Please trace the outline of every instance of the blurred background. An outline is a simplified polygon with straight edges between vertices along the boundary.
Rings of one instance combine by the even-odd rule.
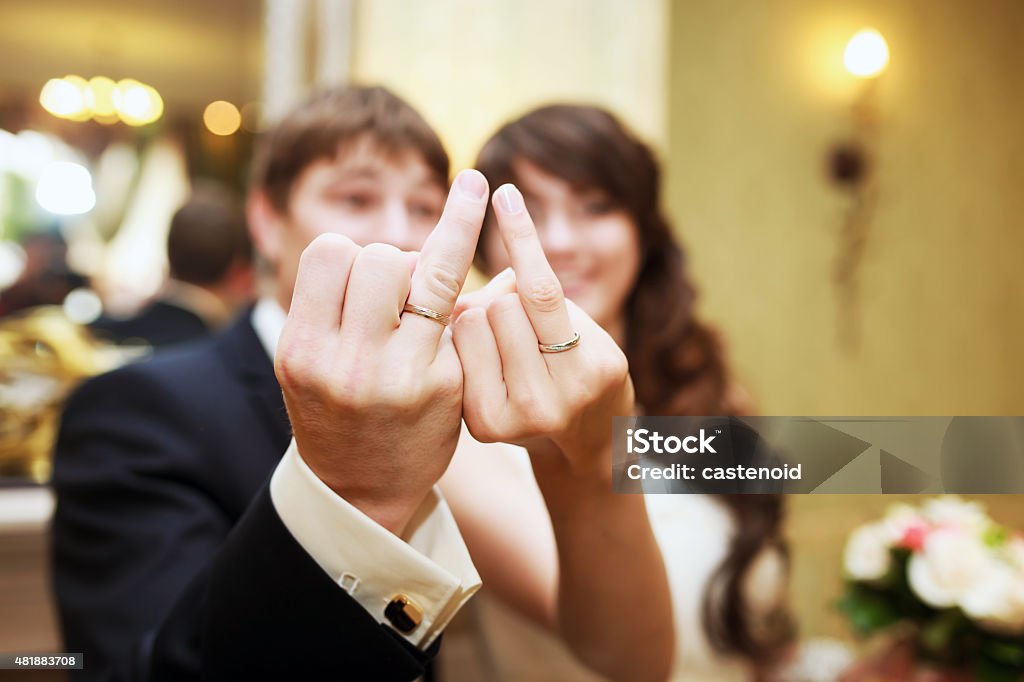
[[[121,350],[117,357],[86,351],[76,326],[136,312],[166,289],[169,219],[195,184],[212,182],[241,199],[252,140],[315,83],[383,83],[412,102],[441,133],[457,169],[471,164],[478,147],[501,122],[552,100],[597,103],[611,108],[656,148],[667,172],[664,198],[689,254],[703,316],[722,330],[740,381],[765,415],[1018,415],[1024,413],[1024,284],[1017,265],[1024,248],[1024,4],[1015,0],[675,0],[430,0],[264,0],[95,2],[1,0],[0,19],[0,312],[8,321],[0,332],[0,529],[0,651],[60,651],[45,578],[45,524],[52,502],[45,493],[46,463],[28,452],[52,436],[54,410],[74,382],[142,350]],[[833,607],[842,585],[841,551],[850,529],[883,513],[893,495],[790,497],[789,528],[794,560],[793,602],[804,636],[852,637]],[[1012,495],[982,498],[997,521],[1024,528],[1024,504]],[[24,318],[25,309],[59,305],[61,321]],[[27,358],[55,369],[50,379],[28,381]]]

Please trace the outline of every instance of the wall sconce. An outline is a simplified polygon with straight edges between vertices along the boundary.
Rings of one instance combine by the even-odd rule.
[[[857,276],[869,233],[870,220],[877,198],[877,181],[874,164],[879,119],[876,86],[889,61],[889,49],[884,37],[875,29],[862,29],[848,41],[843,57],[844,65],[849,73],[861,81],[851,107],[851,130],[848,137],[833,144],[827,154],[827,174],[832,183],[850,196],[850,203],[841,227],[833,277],[837,292],[839,313],[839,342],[846,348],[855,350],[859,344],[859,290]]]

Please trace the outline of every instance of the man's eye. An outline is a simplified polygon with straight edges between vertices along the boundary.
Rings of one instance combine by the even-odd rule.
[[[373,205],[374,199],[373,195],[358,193],[335,193],[329,195],[329,199],[333,202],[353,210],[363,210]]]
[[[435,219],[440,216],[441,211],[441,207],[432,203],[414,203],[410,205],[410,213],[417,218],[431,219]]]

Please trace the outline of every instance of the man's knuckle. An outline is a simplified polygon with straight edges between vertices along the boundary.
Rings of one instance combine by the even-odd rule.
[[[454,301],[462,290],[462,277],[457,268],[446,262],[432,262],[426,266],[422,281],[429,295],[445,301]]]
[[[375,266],[396,264],[402,257],[402,252],[396,247],[389,244],[377,243],[372,243],[362,247],[359,256],[359,260],[364,262],[364,264],[371,264]]]
[[[322,263],[327,264],[336,263],[338,259],[343,257],[352,249],[357,247],[346,237],[340,234],[326,233],[315,237],[304,250],[300,257],[300,263]]]

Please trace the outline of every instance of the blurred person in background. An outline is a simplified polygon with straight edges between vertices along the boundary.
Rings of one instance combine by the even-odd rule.
[[[494,186],[511,181],[521,188],[547,256],[567,296],[610,333],[627,355],[641,415],[740,415],[750,412],[750,401],[730,377],[725,353],[716,333],[695,315],[696,290],[687,273],[685,255],[660,207],[660,170],[652,151],[608,112],[589,106],[553,105],[535,110],[499,129],[482,148],[476,165]],[[778,495],[646,495],[647,510],[667,567],[673,603],[676,639],[672,679],[722,682],[760,679],[781,660],[793,635],[785,602],[787,551],[782,532],[783,502]],[[465,434],[442,485],[487,587],[471,607],[489,679],[518,680],[592,679],[593,675],[574,662],[560,643],[534,626],[550,622],[552,611],[533,613],[531,594],[552,580],[536,567],[557,570],[556,548],[544,503],[523,450],[507,446],[481,445]],[[497,273],[510,262],[490,211],[478,247],[478,263],[485,273]],[[528,559],[492,536],[502,518],[507,532],[546,560]],[[467,298],[493,295],[483,290]]]
[[[172,217],[167,238],[167,254],[170,278],[157,298],[132,317],[121,319],[104,316],[90,325],[101,335],[119,343],[144,343],[155,348],[197,339],[227,324],[246,305],[252,302],[254,291],[254,273],[251,244],[243,210],[228,190],[213,183],[199,183],[186,202]]]
[[[544,562],[531,571],[550,580],[528,597],[530,612],[556,612],[570,648],[609,678],[662,680],[669,668],[673,635],[664,566],[639,496],[613,495],[610,484],[610,431],[588,427],[630,410],[633,395],[624,357],[609,336],[561,297],[514,294],[483,310],[465,307],[453,332],[423,311],[401,315],[405,301],[449,314],[472,261],[489,191],[482,174],[463,170],[448,191],[449,161],[438,137],[410,106],[383,88],[351,87],[319,92],[298,106],[265,137],[254,164],[248,214],[254,242],[274,275],[266,296],[223,333],[89,381],[68,402],[57,449],[53,481],[58,501],[53,523],[54,577],[66,647],[87,657],[80,679],[257,679],[415,679],[437,650],[439,633],[479,586],[479,578],[443,497],[433,487],[455,450],[462,416],[472,431],[523,444],[546,463],[543,475],[560,550],[557,559],[506,533],[508,519],[500,518],[483,538],[514,543],[497,551]],[[513,371],[516,357],[478,356],[472,337],[481,332],[497,335],[542,371],[548,390],[522,385],[524,405],[546,404],[563,419],[538,420],[513,406],[487,403],[505,417],[498,424],[463,408],[480,404],[480,377],[513,384],[531,373]],[[514,234],[517,279],[528,293],[553,278],[526,212],[506,210],[499,219],[503,235]],[[534,319],[558,324],[558,339],[567,341],[574,325],[587,340],[550,359],[543,357]],[[501,333],[513,318],[524,332],[513,339]],[[497,192],[507,200],[520,194],[509,186]]]

